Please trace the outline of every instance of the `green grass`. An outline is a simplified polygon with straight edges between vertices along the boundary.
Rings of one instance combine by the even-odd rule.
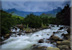
[[[25,18],[20,16],[14,15],[11,16],[13,17],[23,19]]]

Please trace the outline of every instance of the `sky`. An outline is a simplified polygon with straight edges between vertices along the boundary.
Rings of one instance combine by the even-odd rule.
[[[6,10],[15,8],[15,9],[19,11],[32,12],[45,12],[50,11],[54,9],[57,9],[58,7],[65,8],[63,7],[67,4],[70,4],[70,0],[1,0],[2,2],[2,9]]]

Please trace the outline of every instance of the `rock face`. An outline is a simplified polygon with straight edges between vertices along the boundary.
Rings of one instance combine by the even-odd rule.
[[[48,47],[47,50],[61,50],[58,48]]]

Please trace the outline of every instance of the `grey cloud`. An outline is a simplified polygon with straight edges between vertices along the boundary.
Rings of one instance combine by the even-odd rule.
[[[5,9],[10,9],[14,8],[20,11],[26,11],[30,12],[28,11],[35,12],[43,12],[52,10],[57,8],[58,7],[64,8],[62,7],[66,6],[63,4],[69,3],[69,1],[67,2],[68,1],[64,2],[66,1],[62,2],[58,2],[60,1],[55,2],[51,1],[47,2],[46,1],[42,2],[36,2],[32,1],[20,2],[9,2],[5,1],[7,2],[2,2],[2,8]]]

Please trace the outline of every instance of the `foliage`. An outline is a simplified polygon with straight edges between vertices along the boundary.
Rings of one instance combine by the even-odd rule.
[[[1,12],[0,17],[1,15],[1,33],[3,37],[5,34],[10,33],[10,27],[15,26],[17,24],[23,23],[21,22],[23,21],[19,18],[16,18],[14,17],[10,14],[2,10],[0,10]]]
[[[68,4],[67,4],[61,12],[57,13],[56,18],[57,18],[59,23],[58,24],[66,25],[70,25],[70,8]]]
[[[32,14],[28,15],[24,18],[20,16],[10,14],[4,11],[0,10],[1,12],[0,17],[1,15],[1,23],[0,21],[1,25],[1,34],[4,35],[10,32],[10,27],[14,26],[18,24],[23,24],[24,26],[28,26],[23,30],[30,31],[31,31],[29,27],[34,28],[41,28],[39,27],[45,28],[50,24],[59,24],[66,25],[70,25],[70,9],[69,5],[66,5],[62,11],[58,13],[57,13],[56,17],[48,16],[47,14],[43,14],[39,16],[34,15]]]
[[[24,24],[28,25],[27,24],[30,26],[28,27],[36,28],[41,27],[41,21],[40,17],[32,14],[28,15],[24,20]]]
[[[46,24],[43,24],[42,22],[41,28],[47,28]]]

